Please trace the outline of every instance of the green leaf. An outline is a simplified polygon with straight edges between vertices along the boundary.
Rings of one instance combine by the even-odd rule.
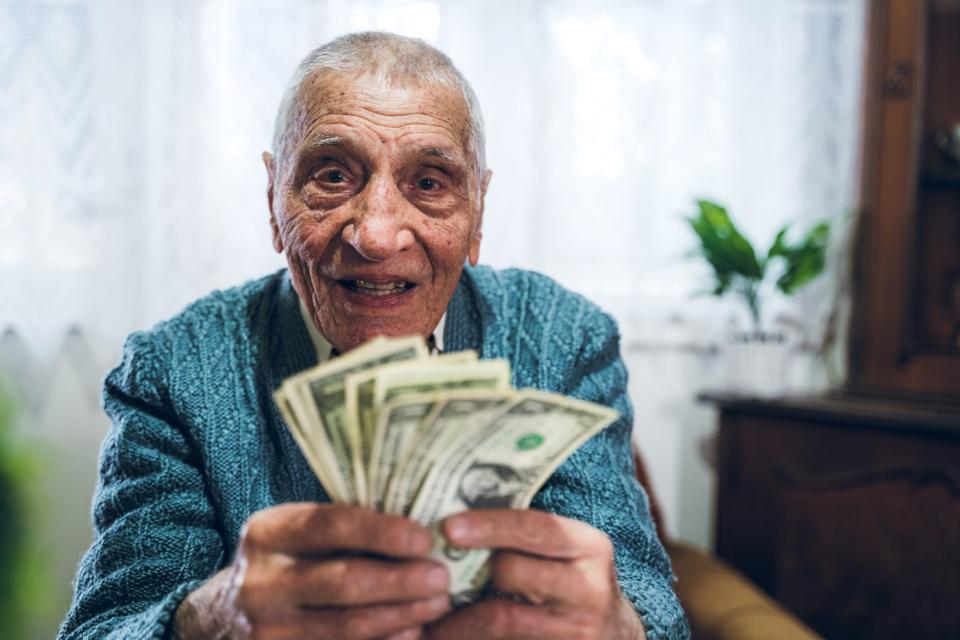
[[[699,246],[694,253],[703,257],[713,269],[714,281],[710,293],[717,296],[732,292],[742,297],[750,309],[755,322],[759,322],[760,302],[759,291],[770,263],[783,260],[783,269],[775,285],[785,294],[790,295],[822,274],[826,265],[826,249],[829,237],[830,222],[821,222],[812,227],[798,243],[791,244],[788,237],[791,226],[787,224],[778,230],[773,242],[766,254],[759,258],[753,247],[733,223],[724,207],[708,200],[696,200],[699,214],[686,219],[699,239]]]
[[[777,287],[786,294],[790,295],[819,276],[826,267],[826,249],[829,237],[830,224],[824,221],[819,223],[809,230],[804,238],[797,244],[791,246],[786,240],[787,227],[783,228],[777,235],[768,253],[769,258],[779,257],[786,261],[785,270],[777,280]]]
[[[713,268],[715,277],[714,294],[721,295],[730,289],[731,283],[735,276],[758,281],[762,280],[765,266],[760,263],[752,246],[738,230],[723,207],[708,200],[697,200],[699,215],[687,219],[700,241],[699,252]]]
[[[775,257],[781,256],[785,256],[787,251],[786,236],[789,230],[790,224],[788,223],[781,228],[777,234],[768,252],[767,257],[768,260]]]

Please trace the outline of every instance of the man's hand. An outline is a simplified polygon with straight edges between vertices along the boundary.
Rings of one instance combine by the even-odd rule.
[[[448,574],[444,567],[426,559],[432,539],[426,530],[410,520],[344,505],[303,503],[278,506],[255,513],[247,522],[233,563],[191,594],[177,610],[173,632],[176,638],[326,638],[363,639],[382,638],[411,640],[421,637],[421,626],[442,616],[448,609]]]
[[[474,510],[452,516],[444,522],[443,530],[450,542],[459,546],[497,549],[492,561],[491,588],[509,597],[487,599],[467,607],[428,627],[425,636],[430,639],[466,638],[484,640],[517,638],[530,639],[642,640],[645,636],[641,620],[619,589],[616,579],[611,542],[605,534],[582,522],[534,510]]]

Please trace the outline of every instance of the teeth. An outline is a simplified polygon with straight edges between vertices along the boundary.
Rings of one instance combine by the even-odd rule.
[[[356,286],[360,288],[366,288],[380,290],[390,290],[396,288],[402,288],[406,283],[402,282],[376,283],[360,280],[356,280]]]
[[[355,280],[355,286],[359,289],[363,289],[367,293],[374,295],[386,295],[395,291],[403,291],[406,287],[406,282],[398,281],[387,283],[375,283],[362,280]]]

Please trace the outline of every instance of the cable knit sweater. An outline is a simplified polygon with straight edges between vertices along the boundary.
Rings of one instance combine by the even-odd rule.
[[[285,271],[200,299],[175,318],[128,337],[121,364],[106,377],[103,404],[113,423],[101,451],[99,483],[92,508],[96,539],[79,566],[74,599],[58,637],[65,639],[108,639],[163,638],[169,634],[173,612],[184,597],[231,560],[244,522],[253,512],[284,502],[329,500],[284,425],[269,395],[285,378],[316,363],[316,355],[298,309],[298,301]],[[686,618],[673,592],[669,562],[656,537],[643,490],[634,479],[630,445],[632,414],[614,320],[583,298],[566,290],[542,275],[518,270],[497,271],[481,267],[466,269],[448,308],[443,340],[446,350],[476,349],[483,358],[506,358],[513,364],[513,385],[550,390],[612,406],[623,417],[585,444],[558,469],[534,500],[533,507],[585,521],[607,533],[614,543],[619,583],[642,617],[650,639],[689,637]]]

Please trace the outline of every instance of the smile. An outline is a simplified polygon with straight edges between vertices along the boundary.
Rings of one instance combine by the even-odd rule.
[[[356,280],[338,280],[339,284],[352,291],[376,297],[379,297],[402,293],[416,286],[412,283],[404,281],[397,281],[378,283],[358,279]]]

